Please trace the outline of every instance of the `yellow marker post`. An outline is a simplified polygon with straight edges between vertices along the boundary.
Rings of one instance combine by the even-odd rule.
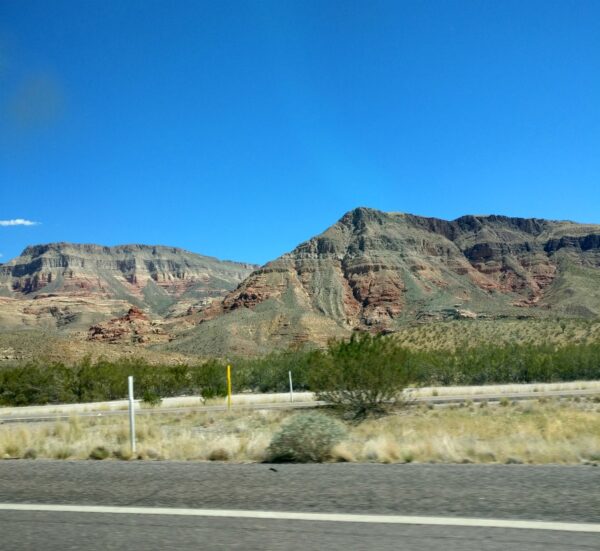
[[[227,405],[228,409],[231,409],[231,397],[232,393],[231,380],[231,366],[227,364],[227,393],[228,391]]]

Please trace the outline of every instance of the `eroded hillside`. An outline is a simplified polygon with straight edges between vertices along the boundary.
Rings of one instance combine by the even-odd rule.
[[[568,317],[593,319],[600,315],[600,226],[569,222],[489,216],[465,216],[452,221],[360,208],[348,213],[329,229],[254,272],[220,302],[205,308],[200,316],[200,326],[169,345],[182,350],[197,350],[223,353],[227,351],[259,353],[273,348],[310,343],[322,344],[332,337],[348,336],[353,330],[393,332],[410,323],[454,319],[476,319]]]

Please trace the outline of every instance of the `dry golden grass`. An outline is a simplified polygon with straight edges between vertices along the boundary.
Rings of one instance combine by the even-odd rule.
[[[137,455],[142,459],[189,460],[216,460],[261,461],[273,433],[287,413],[274,411],[252,411],[231,413],[170,415],[137,416],[136,421]],[[100,447],[109,450],[109,456],[122,459],[131,459],[128,418],[101,417],[85,418],[73,417],[67,422],[36,424],[8,424],[0,427],[0,458],[24,458],[87,459],[94,450]]]
[[[600,461],[600,407],[594,402],[569,402],[527,403],[490,407],[475,405],[449,409],[420,409],[403,414],[365,422],[355,428],[349,441],[344,442],[341,459],[348,454],[356,461],[399,462],[488,463],[575,463]]]
[[[414,408],[384,418],[368,420],[358,425],[348,425],[348,438],[333,450],[333,460],[354,462],[533,463],[600,463],[600,403],[594,400],[542,401],[491,406],[473,405],[440,409],[424,407]],[[227,413],[192,413],[184,415],[169,415],[137,416],[138,458],[161,460],[215,460],[245,462],[263,461],[272,436],[291,412],[265,410]],[[88,459],[90,455],[122,459],[131,459],[127,418],[74,418],[69,421],[49,424],[8,424],[0,427],[0,458],[23,458]]]

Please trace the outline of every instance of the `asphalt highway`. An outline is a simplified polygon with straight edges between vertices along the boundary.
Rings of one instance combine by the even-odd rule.
[[[124,549],[243,549],[247,550],[368,549],[445,550],[600,550],[600,468],[589,466],[374,465],[370,464],[282,465],[160,462],[20,461],[0,461],[0,549],[89,550]]]

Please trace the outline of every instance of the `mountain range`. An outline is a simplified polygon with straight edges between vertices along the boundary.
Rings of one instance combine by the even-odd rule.
[[[64,331],[88,329],[87,338],[129,339],[145,330],[164,338],[146,341],[164,349],[197,355],[262,354],[275,348],[324,344],[328,339],[348,337],[354,330],[392,333],[407,325],[456,319],[485,320],[504,318],[574,318],[595,319],[600,316],[600,225],[498,216],[464,216],[452,221],[358,207],[345,215],[330,228],[262,267],[208,258],[175,248],[139,245],[112,247],[61,243],[28,247],[20,257],[0,266],[0,328],[47,326]],[[141,329],[126,330],[137,323]]]
[[[163,318],[187,312],[205,306],[235,288],[256,266],[248,264],[226,261],[196,254],[174,247],[135,245],[108,247],[90,244],[53,243],[27,247],[20,256],[0,266],[0,328],[16,328],[24,326],[76,330],[87,329],[90,325],[122,314],[132,307],[146,310],[151,316]]]

